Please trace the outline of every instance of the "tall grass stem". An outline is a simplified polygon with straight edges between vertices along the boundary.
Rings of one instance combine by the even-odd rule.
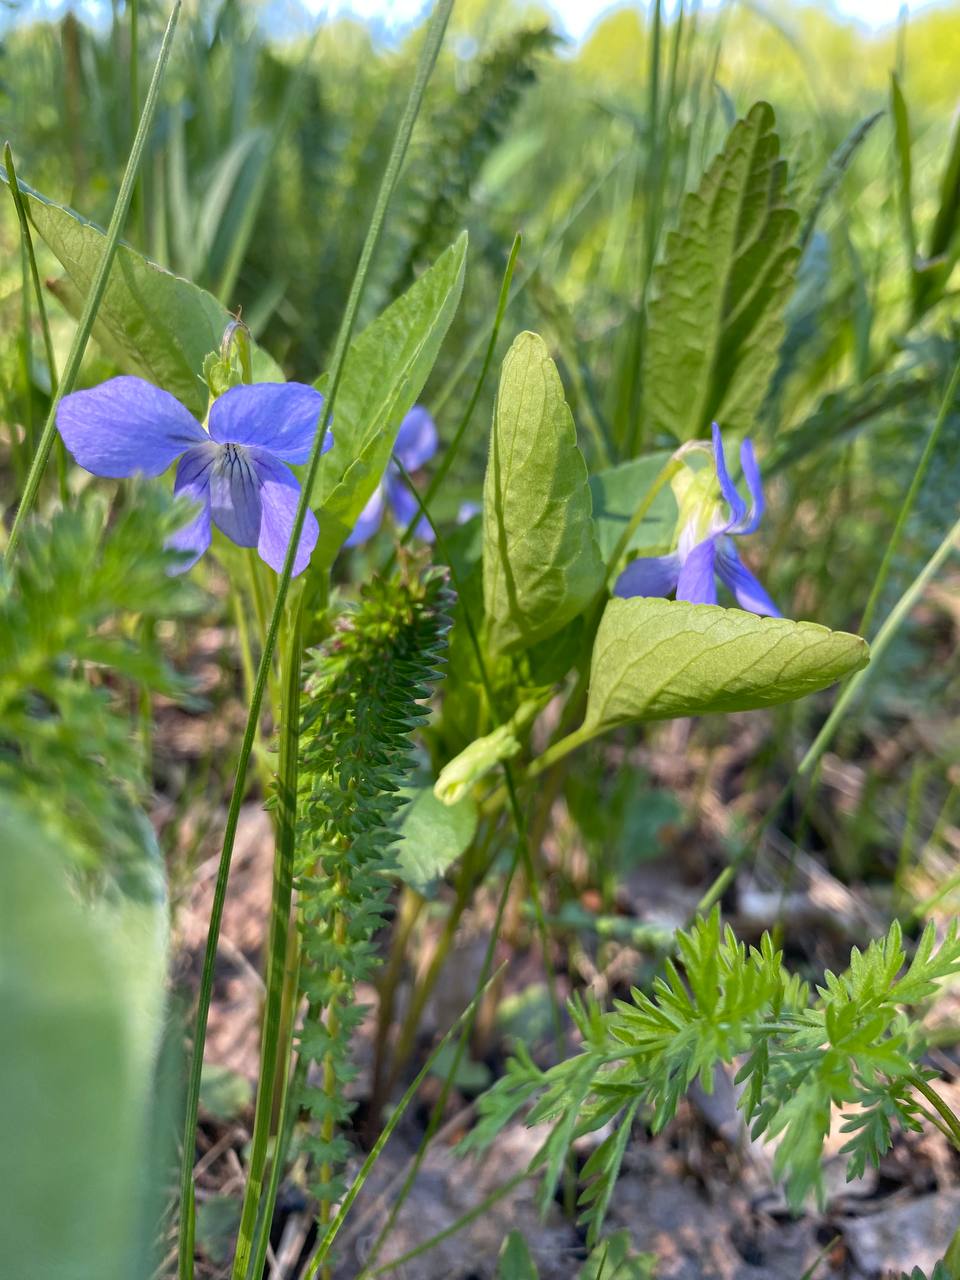
[[[129,206],[148,135],[157,109],[160,88],[171,50],[182,1],[176,0],[168,20],[139,123],[106,234],[103,254],[87,295],[61,379],[51,398],[51,404],[38,447],[25,483],[4,556],[5,562],[11,562],[16,552],[25,522],[35,503],[49,456],[56,438],[56,414],[61,399],[73,389],[100,304],[104,295]]]
[[[202,970],[186,1104],[180,1188],[182,1206],[191,1201],[193,1157],[204,1044],[213,984],[213,974],[233,849],[245,786],[246,770],[255,740],[263,698],[270,673],[296,552],[318,469],[324,435],[333,414],[349,343],[352,336],[362,294],[410,139],[445,32],[454,0],[437,0],[421,50],[413,84],[394,139],[343,316],[332,359],[329,395],[324,405],[306,472],[260,661],[241,745],[227,817]],[[193,1253],[187,1254],[185,1233],[181,1231],[179,1257],[179,1280],[193,1280]]]

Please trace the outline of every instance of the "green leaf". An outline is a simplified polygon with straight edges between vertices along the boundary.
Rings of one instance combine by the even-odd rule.
[[[591,476],[589,481],[592,498],[596,535],[602,557],[608,563],[635,510],[671,457],[670,451],[664,450],[635,459]],[[672,549],[678,514],[677,502],[670,486],[664,485],[623,551],[651,555],[665,554]]]
[[[398,877],[420,894],[425,894],[467,848],[475,835],[478,818],[476,807],[472,799],[467,795],[457,803],[449,805],[436,798],[432,787],[403,789],[411,801],[400,810],[398,828],[400,838],[394,848],[398,864]]]
[[[200,1104],[205,1112],[222,1122],[229,1122],[237,1118],[253,1102],[251,1081],[245,1076],[224,1065],[205,1061],[202,1071],[200,1090]]]
[[[123,372],[140,376],[172,393],[201,420],[207,411],[208,394],[201,377],[204,356],[219,348],[225,328],[234,317],[208,292],[154,264],[128,246],[120,244],[93,330],[98,341]],[[71,315],[78,316],[103,252],[105,233],[81,216],[22,185],[30,218],[37,231],[64,267],[68,275],[49,286]],[[254,378],[259,381],[282,381],[282,371],[264,351],[254,348]]]
[[[538,1280],[539,1274],[522,1234],[516,1229],[509,1233],[500,1251],[496,1280]]]
[[[323,567],[329,567],[377,486],[390,459],[399,426],[421,392],[458,305],[463,285],[467,245],[466,232],[398,299],[350,344],[334,411],[333,446],[322,460],[312,500],[320,526],[320,539],[313,559]]]
[[[783,312],[790,293],[799,252],[796,242],[798,214],[784,202],[786,163],[780,158],[772,108],[760,101],[733,127],[723,150],[703,176],[698,190],[684,197],[678,228],[667,236],[664,259],[655,272],[644,359],[644,414],[648,427],[685,440],[703,435],[713,419],[735,434],[752,429],[774,370],[784,329]]]
[[[521,333],[503,361],[484,488],[484,542],[483,565],[484,604],[491,642],[495,650],[525,649],[553,635],[584,610],[603,583],[603,565],[592,524],[592,502],[585,463],[578,447],[572,415],[565,401],[559,375],[542,339],[534,333]]]
[[[894,125],[894,137],[897,163],[898,201],[902,233],[910,277],[914,281],[917,242],[912,207],[912,160],[908,110],[896,73],[891,71],[891,109]]]
[[[594,643],[585,729],[594,734],[624,723],[758,708],[786,702],[825,687],[866,665],[869,647],[862,638],[811,623],[761,617],[740,610],[650,598],[614,599],[608,602]]]
[[[579,1272],[578,1280],[653,1280],[656,1275],[656,1257],[652,1254],[634,1254],[631,1237],[627,1229],[621,1229],[597,1244]]]
[[[459,1091],[469,1096],[479,1094],[490,1086],[492,1079],[492,1072],[488,1065],[471,1057],[464,1053],[460,1058],[451,1082]],[[453,1042],[441,1046],[433,1059],[428,1074],[442,1080],[448,1079],[456,1061],[458,1050]]]
[[[166,905],[159,886],[156,895],[88,903],[68,880],[57,841],[37,825],[30,811],[4,797],[0,807],[0,900],[3,904],[3,927],[0,931],[0,1006],[3,1010],[4,1051],[0,1058],[0,1182],[5,1190],[1,1234],[4,1274],[77,1280],[135,1280],[152,1274],[142,1233],[144,1202],[151,1177],[159,1176],[148,1140],[148,1110],[153,1103],[154,1055],[161,1025],[165,987]],[[155,878],[161,874],[156,845],[144,848]]]
[[[434,786],[434,795],[445,805],[456,805],[469,791],[478,782],[500,762],[511,759],[521,751],[522,742],[544,704],[534,698],[523,701],[510,720],[486,735],[473,741],[442,768]]]

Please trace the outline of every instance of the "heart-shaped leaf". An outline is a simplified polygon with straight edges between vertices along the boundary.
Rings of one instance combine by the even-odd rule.
[[[559,375],[542,339],[530,332],[519,334],[503,362],[484,488],[484,542],[483,563],[484,605],[492,646],[501,652],[529,647],[554,635],[585,609],[601,587],[604,571],[592,521],[592,501],[585,462],[577,444],[575,427]]]
[[[736,609],[651,598],[613,599],[608,602],[594,643],[585,729],[595,734],[624,723],[754,709],[790,701],[827,686],[864,666],[870,657],[867,643],[859,636],[830,630],[818,624],[763,617]]]

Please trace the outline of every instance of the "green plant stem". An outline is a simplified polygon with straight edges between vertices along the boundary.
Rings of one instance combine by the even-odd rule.
[[[438,467],[427,487],[423,501],[425,506],[429,506],[446,477],[468,429],[492,361],[504,315],[507,307],[516,263],[521,246],[522,239],[519,231],[515,236],[501,284],[496,312],[480,373],[469,402],[450,444],[444,451]],[[418,511],[410,520],[400,539],[400,545],[406,545],[419,522],[420,516]]]
[[[496,972],[489,975],[472,1000],[443,1036],[391,1114],[387,1124],[367,1156],[358,1174],[341,1203],[336,1216],[329,1226],[303,1273],[302,1280],[313,1280],[324,1263],[353,1203],[360,1192],[373,1166],[435,1062],[455,1033],[471,1019],[489,987],[499,976],[505,965],[501,965]]]
[[[52,395],[50,408],[13,523],[5,553],[5,562],[11,563],[22,535],[24,521],[32,510],[56,436],[56,414],[60,401],[75,385],[94,321],[105,291],[122,229],[125,221],[143,152],[158,104],[160,87],[171,49],[182,0],[176,0],[170,14],[144,106],[105,238],[104,249],[83,308],[59,385]]]
[[[8,141],[4,146],[4,163],[20,229],[21,240],[28,262],[41,330],[50,383],[51,395],[56,396],[58,385],[58,377],[50,327],[26,208],[16,172],[11,148]],[[67,459],[63,441],[57,438],[57,460],[58,480],[61,502],[65,505],[68,497],[67,482]]]
[[[302,642],[302,594],[292,609],[293,619],[285,638],[276,816],[277,830],[267,974],[267,995],[263,1027],[252,1146],[232,1274],[233,1280],[242,1280],[247,1274],[268,1152],[277,1080],[285,1073],[289,1045],[281,1034],[281,1012],[286,984],[296,838]]]
[[[280,1051],[278,1055],[279,1077],[279,1095],[276,1101],[277,1130],[273,1147],[267,1191],[260,1208],[258,1225],[254,1241],[253,1258],[247,1274],[254,1280],[263,1275],[277,1198],[295,1113],[291,1108],[292,1096],[290,1092],[294,1029],[298,1004],[301,950],[301,937],[298,927],[288,933],[288,950],[281,1013]]]
[[[18,488],[21,484],[29,467],[29,461],[34,451],[33,390],[32,365],[32,343],[29,287],[28,282],[29,269],[25,248],[21,240],[21,330],[19,343],[24,399],[24,433],[22,439],[14,439],[15,427],[11,425],[11,443]]]
[[[529,840],[525,815],[520,803],[510,760],[502,760],[501,764],[510,803],[511,811],[521,848],[524,868],[527,875],[551,998],[551,1006],[558,1049],[562,1042],[562,1021],[555,974],[549,949],[546,923]],[[402,462],[395,458],[395,464],[408,489],[416,502],[420,513],[429,523],[434,534],[437,548],[450,568],[451,579],[461,601],[461,611],[474,651],[487,700],[498,724],[506,723],[500,712],[475,624],[467,607],[451,558],[446,550],[443,537]],[[455,1076],[455,1066],[449,1080]]]
[[[732,881],[745,858],[757,845],[764,832],[779,814],[800,780],[812,771],[829,745],[848,710],[878,666],[882,657],[929,583],[960,539],[960,519],[954,524],[922,570],[903,594],[884,622],[871,646],[871,663],[855,674],[842,690],[830,714],[794,772],[762,819],[752,838],[746,842],[738,854],[719,875],[697,904],[696,913],[705,913],[718,901]]]
[[[911,1085],[924,1096],[944,1122],[956,1150],[960,1153],[960,1120],[953,1111],[933,1088],[919,1075],[914,1075],[910,1081]]]
[[[517,278],[516,287],[506,303],[504,309],[517,298],[538,270],[547,256],[562,240],[570,228],[593,200],[606,183],[614,174],[629,153],[629,149],[625,149],[613,161],[606,171],[595,180],[571,209],[568,215],[542,248],[533,264]],[[466,346],[462,357],[433,402],[433,415],[438,416],[483,346],[483,334],[481,330]]]
[[[494,922],[481,969],[477,992],[466,1012],[444,1037],[404,1096],[405,1101],[425,1076],[432,1062],[453,1033],[462,1022],[463,1027],[452,1062],[407,1175],[388,1216],[371,1248],[367,1262],[368,1267],[374,1263],[396,1220],[414,1184],[430,1144],[438,1128],[452,1083],[455,1078],[471,1035],[481,1000],[489,987],[495,982],[506,967],[506,961],[496,973],[492,972],[493,958],[510,892],[521,860],[521,847],[518,839],[502,889]],[[305,1275],[303,1280],[311,1280],[310,1275]],[[394,1122],[392,1115],[388,1127]]]
[[[536,778],[560,760],[596,736],[594,729],[582,726],[550,746],[528,766],[526,773],[528,779]]]
[[[247,768],[254,743],[293,566],[318,469],[325,432],[333,414],[342,377],[346,353],[354,328],[364,287],[428,81],[436,61],[454,0],[438,0],[421,49],[413,84],[396,133],[359,260],[332,357],[329,395],[325,401],[303,482],[289,542],[261,655],[241,746],[227,816],[202,970],[186,1102],[180,1185],[180,1204],[189,1208],[193,1201],[192,1171],[204,1043],[212,993],[214,967],[241,804],[245,790]],[[193,1280],[192,1249],[188,1254],[187,1232],[180,1231],[179,1280]]]
[[[374,1067],[371,1094],[371,1123],[375,1125],[386,1091],[386,1058],[390,1031],[394,1018],[396,993],[403,973],[407,945],[412,931],[427,901],[408,886],[403,886],[391,943],[389,956],[378,985],[377,1030],[374,1051]],[[411,1008],[415,999],[415,993],[411,1000]]]
[[[447,1239],[455,1235],[479,1218],[490,1208],[504,1198],[531,1175],[525,1168],[494,1191],[479,1204],[458,1218],[454,1223],[392,1261],[382,1264],[373,1271],[363,1270],[356,1280],[370,1280],[374,1277],[386,1274],[425,1254]]]
[[[447,960],[463,913],[469,902],[473,886],[469,866],[464,861],[458,880],[455,900],[447,915],[443,929],[423,978],[415,984],[391,1060],[391,1065],[383,1095],[388,1096],[412,1053],[422,1013]]]
[[[901,543],[908,520],[914,508],[919,492],[960,386],[960,360],[958,360],[945,391],[936,419],[916,467],[912,480],[899,512],[895,526],[888,543],[865,609],[860,626],[861,635],[867,635],[892,566],[893,559]]]
[[[518,839],[503,888],[481,971],[479,986],[486,986],[512,885],[521,862],[526,870],[536,918],[549,990],[557,1040],[562,1041],[562,1025],[560,1017],[555,974],[549,951],[546,923],[529,845],[526,821],[520,804],[510,763],[501,761]],[[410,1171],[385,1223],[372,1247],[368,1262],[375,1261],[412,1187],[431,1141],[439,1126],[445,1105],[471,1035],[475,1020],[471,1017],[462,1034]],[[443,539],[424,502],[403,465],[397,460],[398,471],[418,506],[419,511],[433,529],[438,550],[448,563],[453,584],[461,599],[462,615],[477,661],[482,683],[492,712],[499,719],[495,695],[475,625],[459,588],[456,572],[444,547]]]
[[[260,1213],[253,1253],[253,1260],[248,1273],[252,1280],[259,1280],[264,1271],[278,1192],[286,1160],[286,1153],[298,1108],[297,1101],[301,1095],[302,1081],[306,1074],[306,1060],[298,1058],[293,1067],[293,1042],[299,995],[301,944],[301,930],[297,927],[290,932],[287,968],[285,982],[282,1026],[286,1050],[281,1060],[284,1067],[280,1082],[280,1091],[276,1113],[278,1118],[267,1192]]]
[[[650,510],[654,501],[661,491],[672,479],[682,467],[682,460],[673,455],[659,472],[635,510],[617,542],[607,564],[603,591],[599,594],[601,601],[610,582],[617,570],[620,560],[629,547],[631,540]]]

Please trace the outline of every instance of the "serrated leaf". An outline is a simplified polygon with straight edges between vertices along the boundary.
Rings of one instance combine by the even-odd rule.
[[[208,396],[200,377],[205,355],[219,348],[225,328],[234,317],[208,292],[152,263],[130,247],[120,243],[94,327],[94,336],[123,372],[140,376],[170,392],[201,420],[206,413]],[[105,233],[73,211],[21,185],[32,225],[66,270],[68,276],[49,285],[71,316],[78,317],[103,253]],[[254,348],[254,378],[259,381],[281,381],[283,376],[277,364],[262,350]]]
[[[740,711],[784,703],[825,687],[867,664],[869,650],[863,638],[812,623],[760,617],[740,610],[650,598],[614,599],[608,602],[594,643],[585,729],[598,733],[620,724],[718,712]]]
[[[593,514],[598,545],[604,561],[608,563],[634,513],[664,467],[670,460],[671,452],[664,450],[635,459],[592,475],[589,481],[593,505]],[[677,502],[671,487],[665,484],[656,497],[624,550],[649,555],[664,554],[672,550],[678,514]]]
[[[560,377],[541,337],[529,332],[520,334],[503,361],[484,488],[484,540],[483,563],[484,605],[492,647],[499,652],[527,648],[553,635],[584,610],[603,582],[603,566],[592,523],[592,504],[586,466],[578,446],[572,415],[565,401]]]
[[[762,101],[734,125],[723,150],[703,176],[698,190],[685,196],[677,229],[667,236],[664,258],[655,272],[644,359],[644,413],[647,426],[685,440],[703,435],[713,419],[732,432],[749,432],[763,402],[783,335],[783,311],[791,290],[799,252],[796,242],[798,214],[785,203],[786,163],[781,159],[772,108]]]
[[[350,344],[334,409],[333,446],[322,459],[312,501],[320,526],[320,538],[313,560],[329,567],[377,486],[388,463],[401,422],[421,392],[458,306],[463,285],[468,237],[465,231],[417,281]]]
[[[421,894],[425,894],[467,848],[474,836],[478,820],[476,807],[471,797],[465,796],[456,804],[449,805],[436,798],[431,787],[404,789],[411,801],[400,810],[398,828],[400,839],[394,847],[399,878]]]

